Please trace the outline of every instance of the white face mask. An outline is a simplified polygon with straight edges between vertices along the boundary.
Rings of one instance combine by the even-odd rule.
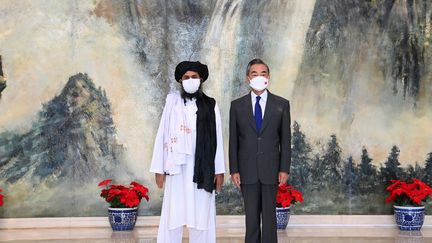
[[[261,91],[265,90],[267,88],[269,81],[268,79],[262,76],[257,76],[250,80],[250,87],[254,89],[254,90]]]
[[[194,94],[199,89],[201,82],[201,80],[199,79],[195,79],[191,78],[182,81],[182,85],[185,91],[186,92],[190,94]]]

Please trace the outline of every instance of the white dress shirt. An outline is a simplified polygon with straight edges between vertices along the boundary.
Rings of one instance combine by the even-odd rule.
[[[260,106],[261,106],[262,114],[262,118],[264,118],[266,103],[268,95],[267,88],[260,96],[261,98],[259,102]],[[251,97],[253,113],[255,116],[255,107],[256,99],[257,95],[252,91],[251,92]]]

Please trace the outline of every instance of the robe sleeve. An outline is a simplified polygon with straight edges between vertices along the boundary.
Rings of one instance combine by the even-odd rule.
[[[164,174],[164,138],[165,122],[165,118],[167,115],[167,105],[169,97],[168,95],[166,102],[160,121],[159,127],[157,133],[155,140],[153,151],[152,162],[151,160],[150,172],[161,174]]]
[[[216,135],[217,143],[215,159],[215,174],[222,174],[226,172],[225,168],[224,151],[223,135],[220,112],[217,103],[215,106],[216,132]]]

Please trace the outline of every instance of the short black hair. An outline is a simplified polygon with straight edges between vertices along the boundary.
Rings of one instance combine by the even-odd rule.
[[[249,72],[252,65],[259,64],[265,65],[267,69],[268,73],[269,74],[270,74],[270,70],[268,65],[261,59],[257,58],[256,58],[252,60],[248,63],[246,71],[246,75],[249,75]]]

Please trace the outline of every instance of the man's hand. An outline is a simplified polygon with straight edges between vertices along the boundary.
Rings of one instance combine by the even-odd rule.
[[[216,174],[214,178],[214,182],[216,187],[216,192],[220,192],[224,181],[224,174]]]
[[[286,183],[288,178],[289,174],[285,172],[279,172],[278,179],[279,183],[279,187],[280,186]]]
[[[155,173],[155,180],[158,187],[159,188],[163,188],[165,181],[166,174],[165,176],[165,174],[161,174]]]
[[[240,174],[241,173],[234,173],[232,174],[231,175],[231,179],[234,184],[237,188],[240,188],[241,183]]]

